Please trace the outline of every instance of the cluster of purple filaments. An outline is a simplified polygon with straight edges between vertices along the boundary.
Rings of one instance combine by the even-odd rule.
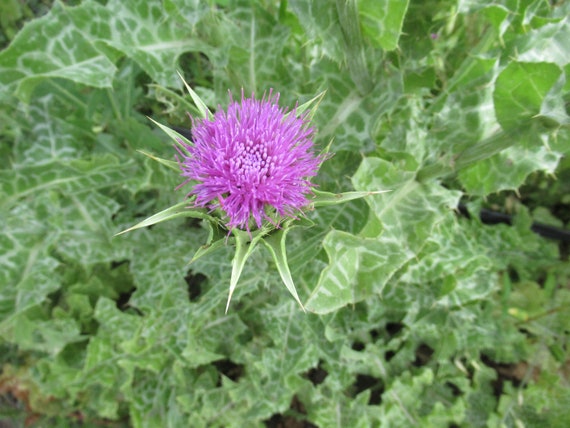
[[[313,153],[313,131],[304,115],[297,116],[296,110],[288,111],[278,106],[279,95],[271,92],[260,100],[242,97],[239,103],[231,98],[227,112],[219,109],[211,119],[193,120],[192,145],[181,143],[186,150],[179,150],[181,173],[186,179],[181,186],[192,181],[196,182],[188,196],[195,195],[194,205],[201,207],[207,207],[213,210],[219,208],[226,213],[228,229],[238,228],[250,231],[252,218],[257,228],[261,227],[264,219],[275,224],[275,219],[269,216],[274,210],[278,215],[277,223],[281,217],[292,217],[309,203],[308,196],[313,186],[309,180],[316,174],[324,158]]]

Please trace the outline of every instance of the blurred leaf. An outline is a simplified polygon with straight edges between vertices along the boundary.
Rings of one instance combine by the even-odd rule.
[[[342,31],[339,25],[336,7],[329,3],[317,2],[309,2],[293,0],[288,3],[306,32],[306,37],[326,56],[338,62],[343,61],[343,40]]]
[[[535,171],[542,171],[553,174],[562,155],[542,145],[534,147],[524,141],[526,138],[533,139],[532,135],[522,136],[518,146],[511,147],[488,159],[479,162],[460,171],[458,175],[467,191],[474,195],[485,195],[503,190],[516,189],[524,183],[529,174]]]
[[[397,48],[403,22],[409,3],[408,1],[390,0],[375,1],[373,0],[358,1],[359,12],[361,19],[363,32],[373,43],[377,47],[387,50],[393,50]]]
[[[504,129],[511,129],[526,125],[529,121],[540,113],[542,104],[548,92],[561,74],[561,70],[554,64],[541,62],[533,63],[511,62],[498,76],[493,97],[497,119]]]
[[[570,19],[567,17],[556,23],[549,23],[531,31],[524,35],[514,40],[509,48],[514,53],[516,53],[516,60],[523,63],[529,62],[536,63],[546,62],[555,64],[562,68],[570,62],[570,49],[566,41],[570,35]]]

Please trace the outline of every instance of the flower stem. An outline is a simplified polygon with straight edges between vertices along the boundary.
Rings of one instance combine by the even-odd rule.
[[[431,164],[425,166],[417,172],[416,179],[421,182],[436,178],[440,178],[456,172],[484,159],[489,158],[502,151],[516,144],[524,133],[530,131],[530,127],[507,131],[502,130],[488,138],[473,146],[466,149],[450,158],[448,157]]]
[[[361,95],[366,95],[371,91],[374,85],[369,72],[366,62],[364,45],[361,30],[357,6],[355,0],[336,0],[337,11],[344,40],[346,58],[351,77]]]

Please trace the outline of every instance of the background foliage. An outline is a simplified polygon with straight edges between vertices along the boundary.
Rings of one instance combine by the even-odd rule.
[[[403,0],[273,1],[209,0],[26,2],[2,0],[0,70],[0,309],[0,417],[39,426],[84,426],[183,427],[282,426],[563,427],[570,407],[568,337],[570,331],[568,246],[536,236],[530,229],[533,220],[562,227],[570,220],[568,192],[570,137],[570,3],[544,0]],[[177,68],[213,109],[228,102],[227,92],[279,90],[283,106],[306,101],[322,90],[328,91],[315,117],[319,145],[331,144],[336,156],[326,163],[316,181],[324,191],[393,189],[388,193],[308,213],[317,226],[289,233],[289,261],[300,295],[311,313],[304,314],[285,290],[267,252],[256,251],[242,275],[229,314],[225,315],[232,249],[186,264],[208,235],[199,221],[174,221],[114,238],[115,233],[184,198],[184,191],[173,191],[181,178],[137,152],[138,148],[171,159],[175,150],[145,116],[176,126],[191,126],[185,113],[194,111],[176,73]],[[477,217],[482,205],[515,214],[513,225],[484,225]],[[466,204],[471,216],[458,216],[458,203]]]

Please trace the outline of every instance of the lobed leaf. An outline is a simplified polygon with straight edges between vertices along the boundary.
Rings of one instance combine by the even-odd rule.
[[[499,75],[496,82],[493,98],[497,119],[504,129],[511,129],[523,126],[540,113],[542,104],[547,94],[561,74],[560,68],[552,63],[540,62],[533,63],[511,62]]]
[[[364,35],[376,46],[386,50],[393,50],[397,48],[399,39],[402,32],[402,26],[409,5],[409,1],[389,0],[384,0],[378,1],[372,0],[358,1],[358,9],[360,16]]]

